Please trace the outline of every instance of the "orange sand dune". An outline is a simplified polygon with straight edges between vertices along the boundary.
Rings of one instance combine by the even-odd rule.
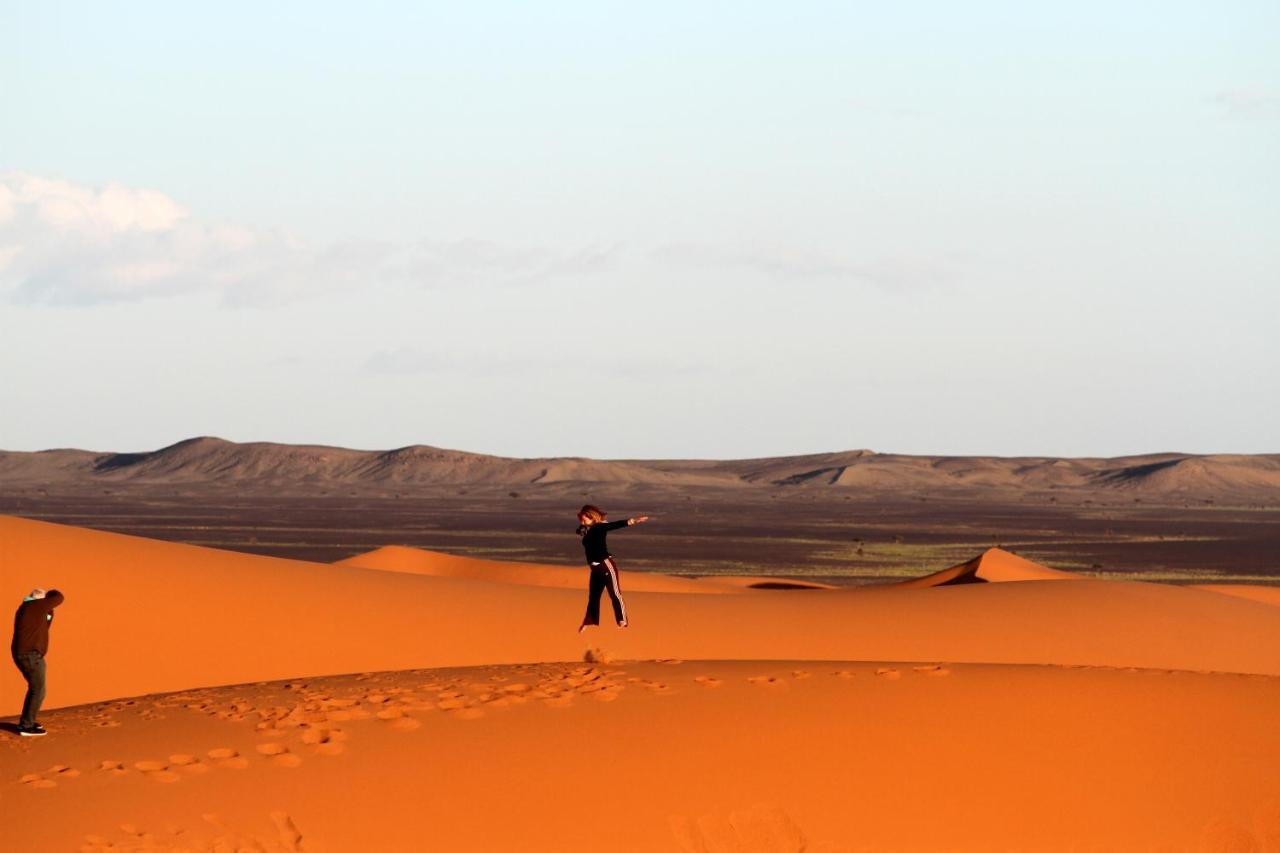
[[[632,628],[574,633],[583,606],[582,571],[383,549],[381,570],[253,556],[0,516],[0,590],[16,602],[32,586],[58,587],[68,595],[53,623],[46,739],[31,740],[0,731],[0,802],[19,819],[0,820],[0,850],[304,852],[669,850],[673,853],[829,853],[876,850],[1085,850],[1280,851],[1280,607],[1220,591],[1076,578],[996,550],[913,585],[798,592],[736,589],[730,584],[623,573]],[[15,711],[22,683],[10,666],[0,669],[0,697]]]
[[[1242,584],[1201,584],[1192,586],[1192,588],[1243,598],[1263,603],[1280,606],[1280,587],[1276,587]]]
[[[0,737],[0,848],[9,851],[266,851],[304,853],[620,851],[627,853],[848,853],[855,851],[1159,851],[1261,853],[1280,850],[1280,679],[1259,676],[954,664],[674,661],[597,666],[550,664],[372,674],[201,690],[52,712],[45,721],[54,734],[37,742]]]
[[[587,568],[507,561],[487,560],[404,546],[385,546],[375,550],[334,562],[339,565],[427,575],[560,588],[582,589],[587,580]],[[648,572],[626,573],[626,590],[637,592],[720,593],[741,591],[745,588],[770,589],[834,589],[824,584],[763,576],[718,576],[695,579]]]
[[[626,594],[632,627],[622,632],[610,626],[577,635],[585,591],[380,571],[248,555],[0,516],[0,584],[15,608],[22,593],[34,586],[58,587],[68,595],[53,624],[48,707],[156,692],[271,679],[374,670],[581,659],[590,647],[615,658],[895,660],[1094,665],[1280,674],[1280,610],[1270,605],[1211,592],[1151,584],[1089,580],[826,591],[758,591],[722,595],[634,592]],[[21,682],[13,667],[0,667],[0,689],[5,697],[21,696]]]
[[[991,548],[972,560],[923,577],[897,583],[892,586],[912,588],[917,587],[932,587],[979,582],[999,582],[1045,580],[1081,580],[1080,576],[1046,567],[998,548]]]
[[[589,568],[480,559],[403,546],[385,546],[369,552],[338,561],[334,565],[376,569],[387,571],[535,586],[582,589],[587,582]],[[636,572],[626,574],[626,591],[675,592],[699,594],[739,591],[735,586],[695,580],[668,575]]]
[[[699,583],[755,589],[769,589],[778,590],[782,589],[799,590],[833,590],[839,587],[812,581],[792,578],[782,578],[757,575],[715,575],[698,579]]]

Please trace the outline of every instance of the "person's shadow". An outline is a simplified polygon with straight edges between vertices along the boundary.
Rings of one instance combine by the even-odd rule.
[[[0,730],[16,736],[20,736],[20,731],[18,723],[6,722],[0,722]]]

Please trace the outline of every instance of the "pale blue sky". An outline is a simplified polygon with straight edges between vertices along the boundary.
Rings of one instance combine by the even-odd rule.
[[[224,4],[0,2],[0,448],[146,449],[196,434],[382,448],[418,442],[512,455],[751,456],[863,447],[896,452],[1102,455],[1158,450],[1280,452],[1280,6],[1274,3],[915,3]]]

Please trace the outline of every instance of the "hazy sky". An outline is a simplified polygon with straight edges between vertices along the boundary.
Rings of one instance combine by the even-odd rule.
[[[151,449],[192,435],[383,448],[419,443],[519,456],[736,457],[867,447],[891,452],[1100,455],[1153,451],[1280,453],[1280,3],[950,3],[77,3],[0,1],[0,448]]]

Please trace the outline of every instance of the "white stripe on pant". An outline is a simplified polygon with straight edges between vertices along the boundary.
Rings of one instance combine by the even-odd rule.
[[[619,581],[616,563],[611,556],[603,560],[590,562],[591,574],[588,596],[587,611],[582,625],[599,625],[599,598],[607,589],[613,604],[614,615],[620,626],[626,625],[628,621]]]
[[[617,576],[616,566],[611,556],[603,562],[609,572],[614,594],[618,601],[621,608],[622,616],[622,622],[627,623],[627,618],[625,605],[620,588]]]

